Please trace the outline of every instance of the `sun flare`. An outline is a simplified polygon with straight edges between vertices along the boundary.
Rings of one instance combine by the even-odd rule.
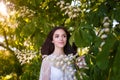
[[[3,16],[8,16],[7,9],[6,4],[5,6],[4,2],[0,2],[0,14]]]

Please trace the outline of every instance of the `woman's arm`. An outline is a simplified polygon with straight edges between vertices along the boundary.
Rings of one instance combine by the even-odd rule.
[[[50,80],[50,64],[48,59],[47,58],[47,57],[43,59],[40,72],[40,76],[39,80]]]

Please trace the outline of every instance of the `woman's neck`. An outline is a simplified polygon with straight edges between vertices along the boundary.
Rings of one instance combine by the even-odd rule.
[[[64,49],[62,48],[55,48],[55,50],[53,52],[54,55],[65,55]]]

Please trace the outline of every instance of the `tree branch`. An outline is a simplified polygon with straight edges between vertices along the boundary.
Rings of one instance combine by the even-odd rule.
[[[6,47],[8,47],[8,42],[6,32],[3,28],[3,34],[5,39]]]
[[[2,43],[0,43],[0,46],[10,51],[11,52],[15,52],[13,50],[8,47],[7,47]]]

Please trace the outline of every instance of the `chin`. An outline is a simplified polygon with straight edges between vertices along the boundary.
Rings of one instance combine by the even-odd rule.
[[[62,48],[66,47],[64,46],[66,45],[60,45],[57,47]]]

